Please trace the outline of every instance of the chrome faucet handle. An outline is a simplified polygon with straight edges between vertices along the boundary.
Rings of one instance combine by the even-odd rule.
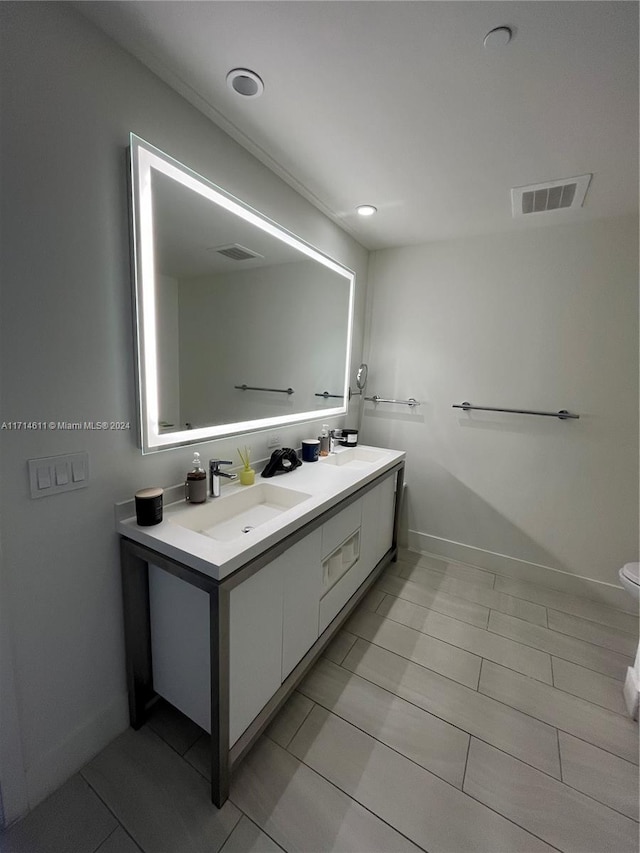
[[[210,493],[212,497],[220,497],[220,478],[231,480],[237,480],[237,474],[224,472],[220,469],[220,465],[233,465],[231,461],[217,459],[209,460],[210,479],[211,483]]]

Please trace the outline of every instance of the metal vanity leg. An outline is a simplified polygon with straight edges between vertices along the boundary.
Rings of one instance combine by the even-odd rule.
[[[209,593],[210,609],[210,662],[211,684],[211,795],[213,804],[220,808],[228,798],[230,781],[229,762],[229,628],[230,596],[229,591],[218,586]]]
[[[148,571],[148,563],[143,559],[134,555],[127,540],[121,538],[121,564],[123,592],[124,627],[126,666],[130,721],[132,727],[137,730],[146,722],[148,702],[154,697],[152,674],[151,640]]]
[[[393,533],[392,544],[394,551],[394,555],[391,562],[396,562],[398,558],[398,537],[403,495],[404,471],[404,465],[397,470],[396,481],[396,497],[394,511]]]

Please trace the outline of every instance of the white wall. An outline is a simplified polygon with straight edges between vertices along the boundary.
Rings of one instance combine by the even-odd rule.
[[[211,123],[69,7],[60,3],[1,3],[0,9],[2,104],[2,304],[1,355],[2,421],[136,421],[125,155],[130,130],[150,141],[356,271],[358,282],[353,365],[360,361],[367,252]],[[2,713],[2,794],[9,821],[44,797],[127,725],[118,546],[112,505],[143,486],[181,482],[196,448],[206,455],[235,456],[236,439],[141,457],[133,429],[124,432],[2,431],[2,601],[13,626],[9,639],[2,633],[2,679],[15,700],[16,714]],[[88,450],[91,478],[89,488],[33,501],[28,494],[27,459]],[[286,443],[295,444],[308,432],[316,435],[319,424],[279,431]],[[267,455],[265,435],[253,435],[246,439],[256,459]]]
[[[521,575],[562,586],[565,580],[540,566],[616,585],[618,567],[638,557],[638,222],[632,217],[375,252],[370,261],[369,393],[422,401],[414,412],[399,406],[366,404],[362,423],[363,441],[407,450],[409,544],[413,547]],[[465,413],[451,407],[466,400],[479,405],[558,411],[562,407],[581,415],[578,421],[491,413]]]

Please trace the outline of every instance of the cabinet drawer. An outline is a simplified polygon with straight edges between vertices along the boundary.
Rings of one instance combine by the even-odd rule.
[[[371,572],[371,567],[367,566],[362,560],[358,560],[348,571],[324,596],[320,601],[319,616],[319,634],[323,632]]]
[[[346,540],[348,536],[359,528],[361,524],[362,510],[362,499],[360,499],[336,515],[328,521],[322,526],[322,560],[326,557]]]

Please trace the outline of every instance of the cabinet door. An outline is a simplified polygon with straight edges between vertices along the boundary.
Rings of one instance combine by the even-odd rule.
[[[385,479],[382,483],[365,495],[363,499],[362,525],[360,556],[370,572],[392,545],[395,501],[395,493],[396,475],[394,474]]]
[[[281,682],[282,660],[283,604],[283,563],[279,558],[230,591],[230,733],[229,746],[234,743],[280,686]]]
[[[282,681],[286,678],[316,640],[318,636],[318,616],[319,600],[322,593],[322,566],[320,558],[322,535],[322,529],[318,529],[285,552],[278,560],[282,565],[283,589],[283,608]]]

